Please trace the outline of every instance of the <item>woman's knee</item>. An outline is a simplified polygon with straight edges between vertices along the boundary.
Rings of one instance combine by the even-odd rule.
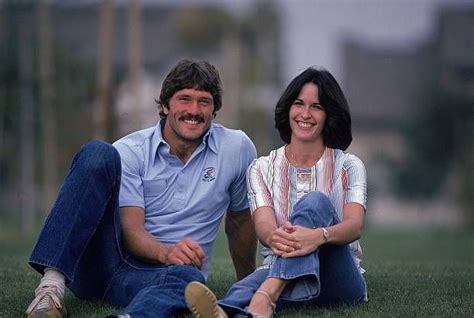
[[[309,193],[302,197],[294,207],[293,211],[290,217],[290,221],[296,225],[297,220],[301,218],[311,220],[320,223],[322,220],[322,225],[327,226],[326,222],[333,222],[337,218],[335,210],[333,205],[329,198],[323,193],[319,191],[314,191]]]
[[[300,203],[305,204],[311,206],[322,206],[326,207],[327,206],[331,206],[332,208],[332,204],[330,200],[327,195],[322,192],[318,191],[312,191],[307,194],[301,198],[301,200],[297,203]]]

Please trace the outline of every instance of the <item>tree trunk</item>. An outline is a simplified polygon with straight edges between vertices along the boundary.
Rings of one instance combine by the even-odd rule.
[[[22,235],[26,235],[33,229],[35,204],[35,140],[33,125],[34,125],[33,116],[32,79],[32,43],[33,41],[32,30],[29,29],[27,21],[20,15],[17,21],[19,32],[19,54],[20,90],[20,168],[19,174],[20,178],[19,190],[21,213],[20,211],[21,218],[20,231]]]
[[[5,125],[4,127],[6,117],[7,97],[7,91],[5,83],[0,83],[0,158],[5,158],[4,144],[5,136]],[[9,31],[7,27],[7,23],[5,21],[5,11],[1,3],[0,6],[0,27],[7,35]],[[2,181],[0,183],[0,190],[5,184],[6,179],[2,170],[0,170],[0,177]],[[1,38],[2,41],[8,37],[4,34],[4,38]]]
[[[242,65],[242,50],[239,38],[236,34],[233,34],[228,36],[224,37],[222,44],[223,55],[222,66],[222,77],[223,85],[225,88],[225,93],[223,96],[224,111],[218,112],[218,121],[228,128],[235,128],[238,124],[238,109],[242,107],[240,98],[241,84],[240,72]]]
[[[129,0],[128,15],[128,40],[127,42],[129,79],[132,104],[130,105],[131,109],[131,115],[132,127],[136,130],[141,126],[140,119],[141,100],[140,87],[142,74],[141,61],[141,38],[142,34],[141,21],[141,13],[139,0]]]
[[[113,43],[113,18],[114,20],[113,4],[111,0],[103,0],[102,5],[100,19],[100,26],[98,43],[99,53],[98,51],[97,77],[97,92],[96,103],[93,114],[94,132],[94,138],[105,140],[107,137],[107,125],[108,127],[107,115],[110,101],[111,63],[111,55]]]
[[[42,198],[41,206],[43,211],[48,212],[54,200],[57,189],[58,173],[58,160],[56,115],[53,105],[54,94],[53,85],[52,41],[51,0],[38,0],[37,12],[39,55],[39,93],[41,121],[42,141],[43,146],[42,153]]]

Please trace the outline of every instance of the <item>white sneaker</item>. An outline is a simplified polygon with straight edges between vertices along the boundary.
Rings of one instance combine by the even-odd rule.
[[[38,287],[35,291],[36,296],[26,311],[29,318],[62,318],[67,317],[67,313],[63,298],[61,294],[56,286],[50,286],[46,286]]]

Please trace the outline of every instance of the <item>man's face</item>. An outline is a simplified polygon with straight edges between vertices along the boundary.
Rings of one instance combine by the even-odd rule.
[[[185,88],[174,93],[169,102],[169,107],[164,107],[163,110],[167,117],[164,129],[163,135],[166,141],[172,146],[174,142],[183,143],[188,143],[193,144],[200,143],[202,137],[209,127],[214,117],[214,103],[212,95],[209,92],[197,90],[192,88]]]

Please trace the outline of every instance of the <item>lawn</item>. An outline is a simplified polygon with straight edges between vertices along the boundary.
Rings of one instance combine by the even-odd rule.
[[[369,303],[356,307],[342,307],[331,309],[308,308],[296,310],[287,310],[278,312],[277,317],[433,317],[474,317],[474,233],[465,231],[425,231],[416,233],[412,231],[374,231],[369,228],[362,239],[365,256],[364,266],[367,271],[366,275],[369,291]],[[35,235],[29,238],[19,239],[12,229],[5,229],[0,227],[0,317],[23,317],[23,312],[33,297],[33,291],[40,277],[27,266],[27,258],[33,243]],[[216,247],[214,263],[208,283],[218,296],[223,296],[234,280],[233,268],[226,249],[225,237],[220,233]],[[115,312],[118,309],[102,303],[92,303],[79,300],[67,293],[66,302],[71,317],[103,317],[107,314]]]

